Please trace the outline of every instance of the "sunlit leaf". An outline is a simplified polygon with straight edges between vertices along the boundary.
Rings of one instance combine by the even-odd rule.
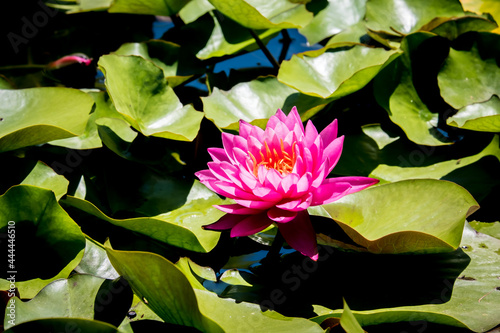
[[[199,51],[196,55],[199,59],[208,59],[214,57],[222,57],[222,56],[235,54],[241,51],[252,51],[259,48],[254,38],[250,33],[248,29],[233,21],[223,17],[211,13],[211,16],[214,22],[214,28],[207,43],[204,48]],[[279,33],[280,29],[269,29],[256,32],[257,36],[265,43],[274,36]]]
[[[149,1],[139,0],[114,0],[112,4],[108,10],[111,13],[125,13],[140,14],[149,15],[168,16],[176,14],[181,8],[189,2],[189,0],[153,0]]]
[[[340,324],[344,330],[348,333],[361,333],[365,332],[361,327],[349,307],[347,303],[344,298],[344,306],[342,314],[340,320]]]
[[[470,104],[460,109],[457,114],[447,119],[447,124],[452,126],[476,131],[487,132],[500,132],[500,100],[497,95],[493,95],[490,100],[480,103]]]
[[[192,0],[179,11],[179,17],[187,24],[193,22],[200,17],[215,8],[208,0]]]
[[[310,44],[315,44],[326,38],[330,37],[359,22],[363,19],[366,11],[366,0],[358,0],[346,2],[339,0],[329,0],[325,8],[320,11],[308,25],[298,30],[307,38],[307,39]]]
[[[59,175],[51,168],[42,162],[38,161],[35,167],[25,179],[23,180],[22,185],[31,185],[51,190],[53,191],[55,195],[58,201],[62,196],[66,194],[69,182],[64,176]]]
[[[427,179],[402,181],[373,187],[344,197],[336,202],[322,206],[331,218],[336,221],[354,242],[375,253],[428,253],[452,251],[458,247],[461,239],[465,218],[478,209],[477,203],[474,199],[465,189],[451,182]]]
[[[103,246],[95,241],[87,237],[86,240],[86,245],[84,255],[77,267],[73,270],[80,274],[89,274],[98,277],[106,279],[114,279],[118,278],[118,274],[111,264],[105,250]]]
[[[431,31],[436,34],[452,40],[465,33],[472,31],[490,31],[496,29],[497,25],[491,18],[485,17],[468,15],[456,18],[446,18],[440,17],[433,20],[423,27],[422,30],[427,31]]]
[[[169,84],[172,88],[189,79],[195,71],[195,68],[191,69],[193,73],[188,74],[188,71],[180,67],[179,64],[180,46],[174,43],[160,40],[153,40],[143,43],[125,43],[113,54],[122,55],[132,55],[139,56],[147,60],[149,60],[162,69]]]
[[[455,108],[459,109],[471,104],[483,102],[490,100],[492,95],[499,94],[500,88],[500,81],[497,79],[500,75],[500,68],[497,64],[494,58],[489,58],[483,59],[476,45],[469,50],[456,50],[451,48],[448,58],[446,59],[438,76],[438,83],[443,97],[446,102]]]
[[[94,101],[88,95],[78,90],[66,88],[32,88],[17,90],[0,90],[0,112],[2,120],[0,124],[0,152],[48,142],[53,140],[77,136],[83,133]]]
[[[162,70],[151,62],[137,56],[104,55],[100,58],[99,64],[106,76],[106,86],[116,108],[133,127],[147,136],[152,135],[165,138],[186,141],[192,141],[197,135],[203,114],[194,110],[191,105],[184,106],[179,100],[172,88],[168,86]]]
[[[283,62],[279,71],[278,80],[306,94],[324,98],[338,98],[352,93],[364,87],[380,70],[386,64],[399,55],[395,50],[387,51],[381,48],[374,48],[357,45],[330,45],[318,51],[311,51],[300,54],[294,55],[291,60]]]
[[[432,0],[413,1],[409,0],[374,0],[367,2],[366,17],[368,28],[375,31],[381,31],[391,34],[407,34],[416,31],[436,17],[449,17],[462,16],[464,13],[461,5],[458,0],[445,0],[437,2]]]
[[[310,22],[313,17],[312,13],[306,10],[305,5],[301,4],[297,4],[286,0],[281,0],[273,1],[271,6],[268,1],[256,0],[209,0],[212,5],[219,11],[231,19],[243,26],[252,29],[276,29],[299,28],[304,26]]]
[[[491,14],[497,23],[500,22],[500,3],[495,0],[460,0],[465,10],[475,12],[479,14],[483,13],[487,13]],[[498,33],[500,32],[500,28],[496,28],[493,32]]]
[[[485,222],[473,221],[469,223],[474,229],[486,235],[500,239],[500,222]]]

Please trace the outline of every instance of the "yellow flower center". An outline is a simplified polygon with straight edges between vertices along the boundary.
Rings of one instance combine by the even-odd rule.
[[[291,150],[292,156],[287,152],[285,151],[284,147],[283,140],[280,140],[280,148],[281,148],[279,152],[274,149],[271,151],[266,141],[264,141],[265,148],[265,153],[262,151],[260,151],[259,162],[253,154],[249,152],[249,154],[253,161],[253,172],[256,177],[258,177],[258,169],[260,165],[264,165],[268,169],[274,169],[278,171],[283,175],[290,173],[293,169],[296,160],[295,151],[295,142],[293,145]]]

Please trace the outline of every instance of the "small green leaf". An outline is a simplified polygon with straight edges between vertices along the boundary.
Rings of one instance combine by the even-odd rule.
[[[128,43],[122,44],[118,50],[113,53],[117,55],[132,55],[139,56],[154,63],[154,64],[162,69],[169,84],[172,88],[184,82],[198,72],[198,68],[194,67],[187,69],[179,65],[180,61],[180,45],[171,42],[160,40],[149,40],[151,41],[140,43]]]
[[[309,24],[298,31],[305,36],[310,44],[313,45],[354,25],[363,20],[366,10],[366,0],[357,0],[348,2],[337,0],[328,0],[327,6],[317,13]]]
[[[490,31],[497,28],[497,24],[491,19],[487,17],[469,15],[456,18],[446,18],[440,17],[433,20],[420,30],[431,31],[436,34],[452,40],[465,33],[472,31]]]
[[[500,222],[483,222],[473,221],[469,223],[474,229],[482,233],[498,239],[500,239]]]
[[[380,31],[391,34],[401,33],[406,34],[416,31],[436,17],[452,17],[465,15],[459,0],[444,0],[437,2],[433,0],[422,0],[418,1],[406,0],[372,0],[367,2],[366,17],[368,29],[375,31]]]
[[[323,98],[338,98],[352,93],[364,87],[379,71],[386,64],[392,61],[399,53],[393,50],[387,51],[381,48],[366,47],[347,43],[343,45],[341,44],[329,45],[319,50],[306,52],[301,54],[293,55],[291,60],[283,62],[278,74],[278,80],[306,94]]]
[[[179,16],[186,25],[194,21],[208,12],[215,9],[211,3],[207,0],[192,0],[179,11]]]
[[[379,149],[381,150],[386,146],[391,143],[398,140],[400,138],[398,137],[393,137],[389,136],[386,132],[382,130],[380,124],[375,124],[373,125],[367,125],[362,127],[362,131],[368,136],[373,139],[376,143]]]
[[[141,14],[146,15],[169,16],[173,15],[179,12],[190,0],[150,0],[146,1],[142,0],[114,0],[108,10],[111,13],[122,13]]]
[[[53,191],[58,201],[62,196],[66,194],[68,188],[69,182],[64,176],[58,174],[43,162],[38,161],[34,168],[30,173],[23,181],[20,185],[31,185],[39,187],[48,189]]]
[[[483,102],[490,100],[493,95],[499,94],[500,88],[500,80],[497,79],[500,77],[500,68],[497,64],[494,58],[487,58],[483,59],[476,45],[475,45],[468,51],[455,50],[451,48],[448,58],[445,61],[441,70],[438,75],[438,83],[442,96],[446,102],[455,108],[460,109],[468,105]]]
[[[98,63],[105,75],[108,92],[118,112],[137,130],[147,136],[151,135],[175,140],[190,141],[196,137],[203,117],[203,113],[195,111],[192,105],[183,106],[171,87],[167,85],[163,71],[151,62],[141,57],[133,56],[106,55],[101,57]]]
[[[87,235],[86,240],[86,245],[84,255],[77,267],[73,270],[80,274],[87,274],[106,279],[114,279],[118,278],[118,274],[111,264],[108,258],[105,250],[103,246],[95,241],[91,239]]]
[[[239,270],[237,269],[228,269],[221,275],[220,280],[225,283],[233,285],[252,286],[252,285],[245,280],[241,275]]]
[[[91,109],[94,102],[88,95],[78,90],[66,88],[43,87],[17,90],[0,90],[0,113],[2,117],[0,124],[0,152],[45,143],[53,140],[77,136],[84,132]]]
[[[208,59],[214,57],[222,57],[222,56],[235,54],[241,51],[252,51],[258,49],[258,46],[255,40],[248,30],[232,20],[222,17],[216,15],[211,12],[210,14],[214,23],[214,28],[206,45],[195,55],[200,59]],[[256,33],[263,43],[267,43],[267,41],[278,34],[280,30],[277,29],[258,30]]]
[[[268,1],[256,0],[209,0],[214,7],[223,14],[244,27],[252,29],[276,29],[299,28],[305,26],[313,19],[313,14],[306,10],[305,5],[301,4],[296,4],[286,0],[274,0],[271,6]]]
[[[427,179],[403,181],[376,186],[344,197],[338,201],[322,206],[331,218],[336,221],[353,241],[374,253],[429,253],[453,251],[460,245],[465,218],[478,209],[478,204],[470,194],[463,188],[451,182]]]
[[[447,119],[447,123],[448,125],[465,129],[483,132],[500,132],[500,101],[499,96],[493,95],[490,100],[480,103],[470,104],[460,109],[457,114]]]

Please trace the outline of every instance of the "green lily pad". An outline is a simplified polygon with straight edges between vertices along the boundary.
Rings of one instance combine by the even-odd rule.
[[[291,60],[283,62],[278,74],[278,80],[306,94],[323,98],[338,98],[352,93],[362,88],[387,64],[400,54],[394,50],[387,51],[381,48],[374,48],[346,43],[342,44],[329,45],[319,50],[293,55]]]
[[[456,109],[460,109],[468,105],[487,101],[491,99],[493,95],[499,94],[500,90],[500,82],[498,78],[500,75],[500,68],[497,64],[494,58],[489,58],[483,59],[476,45],[475,45],[468,51],[462,51],[451,48],[448,58],[445,61],[441,70],[438,75],[438,84],[441,91],[441,94],[445,101]]]
[[[92,149],[102,147],[102,142],[98,132],[98,126],[107,126],[123,140],[131,143],[137,135],[137,132],[132,129],[125,119],[115,108],[110,99],[105,92],[89,91],[86,93],[93,98],[95,103],[95,108],[88,120],[84,133],[78,136],[49,142],[52,145],[65,147],[73,149]]]
[[[458,0],[445,0],[437,2],[432,0],[413,1],[411,0],[375,0],[367,2],[366,15],[367,27],[374,31],[379,31],[390,34],[408,34],[416,31],[433,19],[437,17],[450,17],[463,16],[464,14],[461,4]]]
[[[465,129],[483,132],[500,132],[500,101],[499,96],[493,95],[490,100],[480,103],[470,104],[462,108],[453,116],[447,119],[447,123],[448,125]]]
[[[0,124],[0,152],[7,151],[48,142],[53,140],[77,136],[84,132],[91,109],[94,102],[86,93],[74,89],[45,87],[16,90],[0,90],[0,113],[2,117]]]
[[[169,16],[176,14],[181,9],[190,1],[188,0],[153,0],[149,1],[135,0],[114,0],[108,10],[111,13],[127,13],[148,15]]]
[[[224,204],[225,200],[221,199],[214,193],[196,181],[190,191],[185,204],[181,207],[177,209],[166,213],[151,217],[142,217],[126,219],[114,219],[107,216],[94,205],[88,201],[69,196],[64,200],[64,204],[84,211],[101,219],[126,229],[134,231],[174,246],[197,252],[208,252],[216,246],[220,236],[220,232],[209,231],[202,229],[203,225],[209,224],[217,221],[224,213],[213,207],[213,205]]]
[[[54,2],[50,1],[46,2],[49,6],[57,9],[67,11],[65,12],[69,14],[78,13],[92,11],[99,11],[108,9],[111,5],[113,1],[111,0],[81,0],[77,2],[66,3],[62,4],[55,1]]]
[[[105,75],[108,92],[118,112],[123,115],[134,128],[147,136],[151,135],[175,140],[190,141],[196,137],[203,117],[203,113],[196,111],[192,105],[183,106],[171,87],[167,85],[163,71],[151,62],[141,57],[132,56],[106,55],[101,57],[98,63]]]
[[[498,266],[500,262],[500,240],[480,233],[476,231],[466,223],[461,244],[462,249],[471,259],[470,263],[453,285],[449,284],[443,291],[443,295],[451,292],[451,299],[447,302],[439,304],[430,304],[377,309],[366,311],[352,311],[358,321],[362,326],[375,325],[382,323],[406,321],[413,322],[424,321],[461,327],[465,327],[475,332],[485,332],[500,324],[500,314],[499,310],[500,298],[498,294]],[[319,306],[314,306],[316,312],[319,316],[311,319],[319,323],[327,318],[340,316],[342,310],[332,310]]]
[[[465,33],[472,31],[490,31],[495,29],[498,25],[489,17],[485,17],[469,15],[456,18],[446,18],[440,17],[433,20],[420,29],[426,31],[431,31],[436,34],[452,40]]]
[[[451,182],[427,179],[403,181],[376,186],[344,197],[336,202],[321,206],[326,212],[328,216],[335,220],[354,242],[374,253],[428,253],[453,251],[459,247],[465,218],[478,209],[478,204],[470,194],[463,188]]]
[[[185,24],[188,24],[194,21],[208,12],[213,10],[216,8],[207,0],[192,0],[181,9],[178,14]]]
[[[500,222],[485,222],[473,221],[469,223],[474,229],[484,234],[500,239]]]
[[[370,176],[380,179],[382,183],[398,181],[408,179],[428,178],[439,179],[456,170],[472,164],[478,161],[485,156],[496,156],[500,160],[499,136],[495,136],[488,146],[479,153],[471,156],[446,161],[422,167],[406,167],[392,166],[384,164],[379,165],[371,172]]]
[[[252,29],[278,29],[299,28],[305,26],[313,19],[313,14],[306,10],[305,5],[295,3],[285,0],[274,0],[271,7],[268,2],[260,0],[209,0],[214,7],[223,14],[244,27]]]
[[[371,125],[367,125],[362,127],[362,132],[371,138],[375,141],[379,149],[381,150],[386,146],[391,143],[398,140],[400,138],[398,137],[393,137],[389,136],[386,132],[382,130],[380,124],[375,124]]]
[[[30,173],[23,181],[20,185],[31,185],[52,190],[55,195],[58,201],[62,196],[66,194],[68,188],[69,182],[64,176],[58,174],[43,162],[39,161],[38,162]]]
[[[265,77],[238,84],[229,91],[225,92],[215,87],[210,96],[202,98],[205,113],[207,118],[211,120],[220,128],[237,130],[240,127],[238,123],[240,119],[250,122],[259,122],[267,121],[280,108],[287,112],[295,105],[301,115],[302,120],[306,120],[324,107],[329,101],[324,99],[305,95],[281,83],[274,77]]]
[[[81,333],[130,333],[118,329],[112,325],[104,322],[86,319],[76,318],[48,318],[46,319],[42,319],[26,322],[15,326],[5,331],[5,333],[17,333],[40,332],[65,332],[69,329]]]
[[[5,194],[0,197],[0,228],[3,233],[12,233],[7,230],[14,230],[15,238],[15,259],[9,271],[16,271],[16,281],[23,281],[37,278],[46,279],[54,277],[70,263],[85,248],[85,239],[79,227],[58,204],[53,191],[28,185],[19,185],[10,188]],[[6,278],[9,274],[5,270],[1,278]]]
[[[193,289],[184,274],[173,264],[164,258],[152,253],[143,252],[121,251],[107,249],[111,261],[119,273],[129,280],[133,289],[145,302],[154,311],[166,322],[188,326],[195,327],[205,332],[233,332],[241,328],[241,318],[246,318],[245,325],[245,330],[257,332],[262,331],[280,331],[323,332],[319,325],[302,318],[285,317],[273,311],[261,312],[259,305],[244,302],[238,303],[231,299],[222,299],[215,294],[205,290]]]
[[[248,29],[243,27],[234,21],[220,16],[218,16],[211,12],[210,14],[214,23],[214,28],[206,44],[196,55],[198,59],[208,59],[214,57],[219,57],[227,55],[235,54],[241,51],[252,51],[259,48],[254,38],[250,33]],[[256,34],[263,43],[265,43],[279,33],[280,29],[268,29],[256,31]]]
[[[305,36],[310,44],[313,45],[333,35],[337,34],[347,28],[363,20],[366,10],[366,0],[357,0],[348,2],[337,0],[328,0],[327,6],[317,13],[309,24],[298,31]]]
[[[76,272],[80,274],[87,274],[106,279],[115,279],[119,277],[118,273],[116,271],[111,264],[108,257],[106,252],[103,246],[97,242],[91,239],[87,235],[86,240],[86,245],[84,255],[78,265],[74,270]]]
[[[483,13],[487,13],[493,16],[496,22],[500,22],[500,3],[495,0],[461,0],[464,10],[475,12],[479,14]],[[493,32],[497,33],[500,31],[499,27]]]
[[[26,322],[44,318],[71,317],[90,319],[94,319],[94,304],[97,293],[104,279],[89,275],[81,275],[77,274],[67,279],[60,279],[52,282],[43,289],[34,298],[25,303],[15,296],[14,301],[16,309],[15,314],[15,321],[16,325]],[[6,328],[13,326],[7,321],[8,315],[5,319]]]
[[[117,55],[132,55],[139,56],[154,63],[154,64],[162,69],[169,84],[172,88],[184,82],[194,75],[194,73],[199,71],[193,67],[190,71],[179,66],[179,61],[180,45],[171,42],[159,40],[149,40],[151,41],[140,43],[126,43],[120,46],[118,50],[113,53]],[[189,74],[188,72],[193,72]]]

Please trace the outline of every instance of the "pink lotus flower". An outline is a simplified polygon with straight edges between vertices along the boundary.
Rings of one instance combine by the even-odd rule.
[[[209,169],[195,173],[201,182],[213,191],[223,196],[233,199],[237,203],[215,206],[226,213],[219,221],[204,227],[211,230],[220,230],[231,229],[231,237],[247,236],[261,231],[274,223],[290,246],[314,260],[318,258],[316,235],[309,218],[307,207],[326,204],[377,183],[379,180],[366,177],[348,177],[326,178],[340,159],[344,137],[337,137],[337,123],[336,119],[319,134],[310,120],[305,129],[294,106],[287,117],[279,108],[276,114],[269,119],[265,130],[241,120],[238,135],[222,133],[223,148],[209,148],[208,151],[214,161],[208,163]]]

